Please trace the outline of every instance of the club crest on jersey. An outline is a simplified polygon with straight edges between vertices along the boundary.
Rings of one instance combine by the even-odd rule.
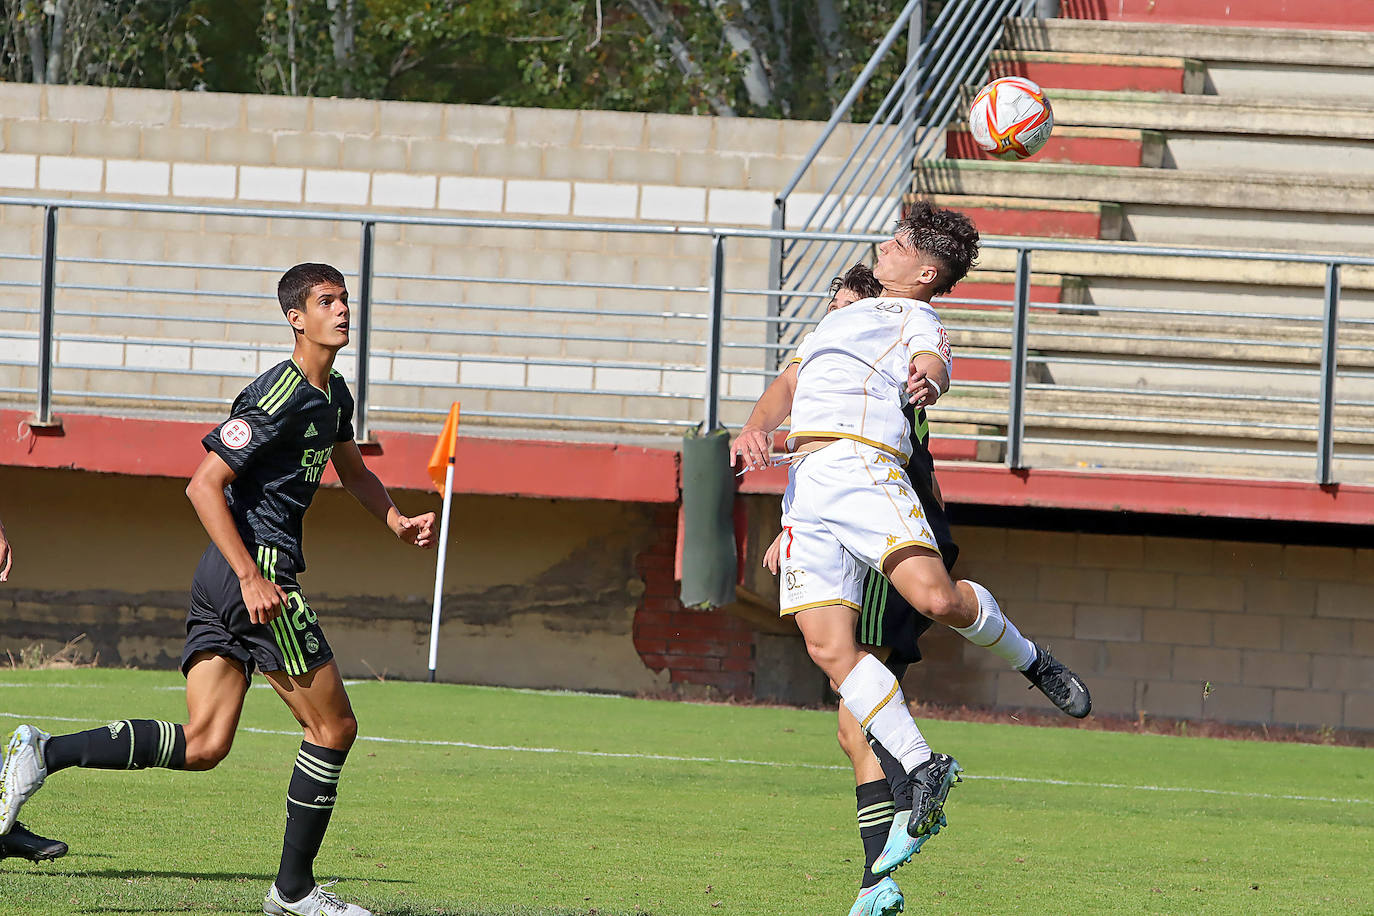
[[[252,428],[247,422],[241,419],[234,419],[224,424],[221,428],[219,437],[225,446],[234,450],[239,450],[248,445],[252,438]]]

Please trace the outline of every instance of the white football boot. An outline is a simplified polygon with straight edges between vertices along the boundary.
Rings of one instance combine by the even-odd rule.
[[[305,898],[295,902],[287,902],[283,900],[277,888],[273,885],[264,901],[263,913],[269,916],[373,916],[372,912],[359,906],[343,902],[334,894],[325,889],[338,882],[331,881],[315,887]]]
[[[6,748],[3,766],[0,770],[0,835],[8,834],[14,825],[21,807],[43,784],[48,773],[44,759],[44,747],[50,735],[37,728],[27,725],[21,725],[12,733]]]

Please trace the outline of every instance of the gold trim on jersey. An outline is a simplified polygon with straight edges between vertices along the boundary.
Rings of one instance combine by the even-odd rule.
[[[880,442],[852,434],[835,431],[816,431],[794,430],[788,433],[786,441],[790,442],[793,438],[804,437],[824,437],[854,441],[880,450],[901,459],[905,462],[908,456],[890,446]]]
[[[891,554],[906,547],[915,546],[927,548],[933,550],[938,556],[940,553],[938,546],[932,542],[923,542],[919,540],[908,540],[896,544],[886,550],[880,559],[878,564],[880,572],[885,567],[886,561]]]
[[[813,602],[790,608],[780,609],[779,616],[788,616],[793,615],[801,611],[819,607],[835,605],[840,605],[858,611],[862,611],[861,607],[857,604],[844,599],[834,599],[822,601]]]
[[[916,356],[924,354],[933,355],[943,363],[947,363],[945,357],[941,354],[935,351],[929,350],[920,350],[912,354],[911,360],[914,360]]]

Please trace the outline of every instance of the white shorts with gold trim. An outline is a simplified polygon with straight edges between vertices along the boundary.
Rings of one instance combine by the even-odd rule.
[[[880,569],[891,552],[913,545],[939,552],[922,507],[899,460],[877,448],[850,440],[838,440],[795,461],[789,472],[789,482],[783,498],[779,588],[781,615],[789,615],[812,607],[840,604],[859,610],[867,568]]]

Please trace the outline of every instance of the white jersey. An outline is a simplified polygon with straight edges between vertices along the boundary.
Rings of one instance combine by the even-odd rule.
[[[910,429],[903,412],[909,363],[917,354],[930,353],[943,361],[947,370],[953,369],[948,337],[935,311],[928,302],[901,298],[869,298],[830,312],[801,342],[794,361],[800,363],[791,414],[789,449],[797,437],[837,437],[861,442],[906,460],[911,456]]]

